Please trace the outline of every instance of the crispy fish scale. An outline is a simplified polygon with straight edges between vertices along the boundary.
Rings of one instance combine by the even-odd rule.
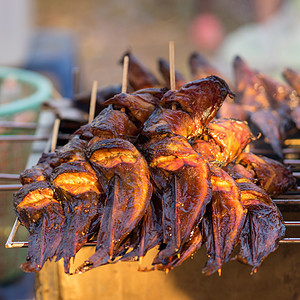
[[[212,190],[213,188],[212,200],[209,204],[203,222],[203,227],[204,237],[209,258],[205,266],[202,270],[205,275],[210,275],[217,271],[218,271],[220,275],[222,265],[229,260],[231,254],[239,239],[240,234],[245,222],[247,211],[240,202],[240,191],[235,181],[223,170],[210,164]]]
[[[153,264],[158,264],[167,265],[171,260],[173,256],[179,253],[183,245],[187,240],[192,230],[196,227],[203,217],[207,203],[211,200],[212,193],[210,179],[210,173],[207,164],[191,147],[185,138],[176,136],[170,138],[166,137],[162,139],[155,140],[146,145],[147,150],[146,154],[151,170],[151,175],[156,185],[160,189],[163,206],[163,241],[166,247],[160,251],[154,260]]]
[[[59,201],[55,197],[54,193],[47,181],[39,181],[24,186],[19,191],[14,194],[14,207],[17,215],[22,224],[26,227],[29,232],[28,245],[28,250],[26,258],[27,262],[23,263],[20,267],[26,272],[35,272],[40,271],[47,259],[52,259],[56,254],[57,250],[62,238],[62,230],[65,220],[62,207]]]
[[[63,236],[57,252],[57,261],[64,257],[65,272],[69,274],[70,260],[88,240],[91,234],[90,232],[90,228],[97,219],[99,223],[102,215],[103,207],[103,193],[102,188],[95,173],[87,161],[76,161],[74,162],[64,163],[55,169],[51,177],[51,182],[57,193],[62,201],[66,220],[63,226]]]
[[[178,108],[188,113],[194,121],[196,128],[194,135],[197,136],[201,134],[205,126],[214,118],[226,97],[228,95],[232,97],[235,95],[230,90],[226,82],[222,79],[216,76],[210,76],[206,78],[194,81],[188,83],[178,90],[170,91],[165,94],[164,95],[161,101],[161,105],[166,108],[170,108],[175,105]]]
[[[98,234],[96,251],[87,261],[76,270],[76,273],[80,273],[101,265],[106,263],[112,260],[122,243],[142,219],[149,205],[152,193],[152,187],[149,176],[148,166],[144,158],[134,146],[130,142],[120,139],[101,140],[93,145],[87,151],[87,156],[93,167],[96,171],[107,196],[105,204],[105,207]]]
[[[252,272],[255,272],[267,255],[276,250],[279,245],[279,241],[284,237],[285,229],[280,211],[278,209],[264,190],[257,186],[247,179],[240,178],[236,180],[241,193],[241,201],[243,205],[248,211],[245,224],[240,236],[240,251],[236,258],[238,260],[251,266],[252,266]]]

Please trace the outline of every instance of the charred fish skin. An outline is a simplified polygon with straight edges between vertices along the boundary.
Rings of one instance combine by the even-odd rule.
[[[49,180],[51,174],[54,168],[59,165],[60,161],[59,158],[56,153],[43,153],[39,160],[37,164],[31,168],[24,170],[20,175],[20,181],[22,185],[24,185],[32,183],[39,181],[45,181]]]
[[[126,114],[121,111],[113,109],[112,105],[110,105],[105,109],[94,119],[90,125],[89,130],[93,135],[103,139],[106,138],[114,138],[123,137],[125,138],[129,136],[134,136],[139,132],[135,125],[131,122]]]
[[[54,170],[51,176],[51,183],[62,202],[65,218],[65,222],[62,227],[63,233],[62,239],[57,251],[57,261],[64,257],[65,273],[69,273],[70,260],[85,244],[91,234],[89,230],[96,218],[100,222],[102,210],[103,210],[103,190],[95,173],[88,162],[79,160],[62,164]]]
[[[139,95],[138,91],[134,94],[122,93],[117,95],[110,99],[105,102],[106,105],[113,105],[114,108],[124,108],[127,110],[127,114],[131,116],[135,124],[138,123],[139,127],[147,120],[154,110],[158,105],[161,100],[149,92],[148,93],[144,92]]]
[[[84,139],[81,139],[79,135],[74,135],[69,142],[58,150],[56,152],[60,162],[60,164],[75,161],[82,160],[83,162],[86,158],[85,159],[84,149],[86,148],[88,141]]]
[[[283,180],[287,175],[284,168],[262,159],[257,167],[243,151],[252,138],[247,123],[233,120],[213,120],[225,98],[234,96],[225,81],[215,75],[185,84],[178,90],[168,91],[156,88],[146,88],[131,94],[121,93],[106,101],[107,107],[89,124],[83,126],[75,132],[68,144],[55,152],[53,159],[44,158],[22,178],[28,189],[24,188],[23,194],[15,198],[15,208],[30,232],[28,262],[22,266],[28,271],[39,271],[46,259],[64,259],[65,272],[70,273],[70,260],[91,237],[98,238],[95,253],[75,270],[76,275],[102,265],[119,261],[139,261],[152,247],[159,246],[158,252],[150,267],[139,267],[140,271],[159,270],[168,271],[181,264],[205,243],[209,257],[203,272],[208,275],[221,270],[222,265],[229,260],[234,248],[239,241],[242,247],[237,258],[256,269],[269,253],[275,250],[284,233],[279,212],[268,196],[254,184],[259,184],[269,192],[279,193],[279,189],[265,179],[271,174],[274,182],[282,181],[287,190],[291,187],[292,178],[287,178],[287,183]],[[142,72],[145,76],[135,74],[143,87],[148,75]],[[50,208],[45,213],[42,208],[48,204]],[[49,245],[55,233],[58,239]],[[136,70],[141,71],[142,67],[136,63]],[[50,238],[45,243],[42,236]],[[265,165],[269,165],[267,171],[263,171]],[[231,173],[230,177],[223,169]],[[250,183],[245,186],[248,177]],[[58,221],[49,221],[50,217]],[[276,173],[282,173],[280,178]]]
[[[162,205],[160,197],[157,196],[153,190],[152,197],[146,213],[143,218],[140,230],[137,234],[137,238],[136,243],[132,246],[133,250],[125,254],[121,259],[121,261],[130,261],[139,260],[145,256],[148,251],[156,246],[161,244],[163,242],[162,238],[163,234],[162,221]]]
[[[57,250],[62,238],[62,225],[65,221],[63,210],[60,202],[56,199],[55,195],[48,182],[42,181],[38,181],[24,186],[19,191],[14,194],[14,207],[19,220],[26,227],[29,232],[28,245],[28,250],[26,258],[26,262],[21,265],[21,268],[26,272],[37,272],[42,268],[47,259],[52,260],[55,255],[56,257]]]
[[[236,183],[225,171],[220,168],[210,164],[211,178],[213,190],[212,200],[209,204],[204,218],[202,227],[203,227],[204,238],[209,258],[205,266],[201,271],[206,275],[210,275],[217,271],[220,273],[222,265],[229,260],[233,250],[238,242],[240,234],[245,222],[247,211],[240,202],[240,191]]]
[[[163,214],[162,218],[163,234],[163,243],[167,246],[159,252],[153,263],[155,265],[168,265],[172,257],[180,252],[183,245],[187,240],[191,232],[200,222],[204,214],[206,205],[211,199],[211,187],[209,170],[206,162],[192,149],[187,140],[183,137],[178,136],[152,139],[146,146],[146,151],[145,155],[150,167],[150,172],[155,184],[160,191],[163,205]]]
[[[194,135],[200,135],[207,124],[214,118],[226,97],[228,95],[234,98],[234,95],[225,81],[217,76],[209,76],[209,77],[188,83],[178,90],[167,92],[161,100],[161,105],[166,108],[171,108],[172,105],[176,105],[182,110],[188,113],[194,121],[196,128]]]
[[[130,142],[120,139],[101,140],[93,145],[87,151],[87,156],[97,174],[107,196],[105,203],[105,207],[97,239],[97,245],[95,253],[88,260],[76,270],[77,274],[111,261],[119,247],[142,219],[145,214],[150,203],[152,192],[148,167],[146,161],[136,148]]]
[[[241,192],[241,201],[243,205],[248,211],[244,227],[240,236],[240,251],[236,258],[238,260],[251,266],[252,268],[252,272],[255,272],[262,262],[269,254],[277,249],[279,245],[279,241],[284,237],[285,231],[285,227],[283,224],[283,220],[280,212],[265,191],[248,180],[240,178],[237,183]]]
[[[176,110],[164,108],[160,106],[158,106],[144,124],[141,133],[144,137],[151,138],[157,136],[166,134],[171,136],[174,135],[178,135],[188,137],[193,133],[196,128],[194,123],[191,117],[185,112],[181,110]]]

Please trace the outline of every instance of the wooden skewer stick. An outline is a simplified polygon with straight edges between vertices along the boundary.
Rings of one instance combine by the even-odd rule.
[[[174,45],[174,41],[169,41],[169,56],[170,74],[170,88],[171,90],[175,90],[176,86],[175,85],[175,54]]]
[[[124,58],[123,62],[123,66],[122,83],[122,93],[126,93],[127,91],[128,74],[129,58],[129,57],[127,54]]]
[[[170,76],[170,88],[171,90],[175,90],[175,55],[174,45],[174,41],[169,41],[169,58]],[[172,104],[172,110],[176,110],[176,105],[174,104]]]
[[[95,80],[94,80],[92,88],[91,98],[90,103],[89,116],[88,123],[91,123],[93,120],[95,116],[96,101],[97,97],[98,82]]]
[[[56,148],[58,135],[60,123],[60,119],[57,118],[54,123],[52,135],[51,144],[51,152],[54,152]]]

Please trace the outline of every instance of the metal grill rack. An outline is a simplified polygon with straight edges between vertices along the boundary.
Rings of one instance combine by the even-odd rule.
[[[285,157],[284,163],[290,165],[293,169],[293,174],[297,179],[297,183],[298,187],[296,191],[292,191],[273,199],[274,203],[278,206],[284,217],[284,224],[287,228],[287,232],[291,231],[293,236],[289,236],[289,234],[279,242],[286,244],[293,244],[300,243],[300,139],[286,140],[286,146],[283,150]],[[6,139],[10,139],[10,141],[18,140],[29,141],[34,141],[33,151],[35,148],[35,143],[44,142],[44,149],[41,151],[34,151],[29,160],[28,167],[30,167],[36,163],[42,152],[49,152],[51,141],[51,136],[49,139],[49,131],[47,136],[46,134],[38,130],[36,135],[32,136],[26,136],[28,135],[14,137],[12,136],[6,137]],[[7,248],[21,248],[28,247],[28,241],[15,241],[15,237],[18,230],[21,225],[17,218],[13,225],[5,246]],[[9,184],[5,185],[0,185],[0,195],[1,197],[1,191],[17,190],[23,185],[19,184]],[[15,174],[0,174],[0,179],[6,179],[19,180],[19,175]],[[293,211],[296,216],[297,220],[289,220],[285,219],[285,211],[289,212]],[[269,151],[259,149],[261,150],[252,150],[254,153],[266,155]],[[87,246],[95,246],[97,241],[90,241],[84,245]],[[51,130],[52,130],[54,119],[52,115],[52,119],[48,117],[52,123]],[[5,139],[4,137],[0,137],[0,142]],[[62,134],[62,139],[66,138],[65,134]]]

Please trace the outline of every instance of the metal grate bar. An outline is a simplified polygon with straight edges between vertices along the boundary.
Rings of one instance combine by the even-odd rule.
[[[285,238],[281,240],[278,242],[284,244],[296,243],[300,243],[300,238]]]
[[[19,227],[21,224],[18,219],[17,217],[16,219],[13,226],[9,236],[5,245],[6,248],[21,248],[28,247],[28,242],[24,241],[14,241],[15,236]],[[300,243],[300,238],[290,238],[286,237],[281,240],[280,243]],[[300,221],[285,221],[283,222],[285,226],[290,227],[300,226]],[[86,242],[85,246],[95,246],[97,242],[98,241],[91,241],[87,243]]]
[[[0,191],[9,191],[18,190],[23,186],[20,184],[5,184],[7,185],[3,184],[5,185],[0,185]]]
[[[15,180],[19,180],[20,176],[19,174],[14,174],[0,173],[0,179]]]
[[[41,132],[40,136],[32,135],[13,135],[0,136],[0,141],[40,141],[47,140],[48,142],[46,146],[45,152],[49,152],[51,141],[48,137],[43,136]],[[23,248],[28,247],[28,241],[14,241],[17,232],[21,224],[18,220],[17,217],[5,245],[6,248]],[[272,199],[277,204],[300,204],[300,187],[297,187],[297,191],[293,191],[288,193],[284,195],[280,195],[278,199]],[[20,184],[11,184],[7,185],[0,185],[0,191],[17,190],[23,186]],[[285,237],[279,243],[286,244],[291,244],[300,243],[300,237]],[[300,164],[300,159],[285,159],[284,163],[292,166],[297,168]],[[286,148],[282,150],[284,154],[300,154],[299,149],[293,148]],[[284,225],[288,227],[296,227],[300,226],[300,221],[284,221]],[[0,174],[0,178],[12,177],[8,179],[19,179],[19,175],[11,174]],[[85,246],[95,246],[97,242],[95,241],[91,241],[87,243],[86,242]],[[300,172],[294,172],[293,175],[298,178],[300,178]],[[296,145],[289,141],[285,144]],[[69,138],[68,134],[62,136],[65,138]],[[255,148],[251,150],[255,153]],[[265,151],[268,152],[269,150]]]
[[[285,164],[296,166],[300,165],[300,160],[298,159],[286,159],[283,161],[284,163]]]
[[[32,122],[25,122],[7,121],[0,121],[0,127],[2,128],[25,129],[35,129],[37,128],[37,124]]]
[[[300,226],[300,221],[285,221],[283,222],[285,226],[294,226],[292,227],[296,226]]]
[[[300,199],[273,199],[273,202],[278,205],[296,205],[300,204]]]
[[[50,138],[45,136],[27,135],[2,135],[4,136],[0,136],[0,142],[7,141],[13,142],[14,141],[22,142],[35,141],[41,141],[45,140],[45,141],[49,139]]]

